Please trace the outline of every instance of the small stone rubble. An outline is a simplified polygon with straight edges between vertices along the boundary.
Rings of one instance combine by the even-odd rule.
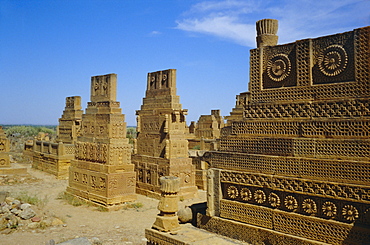
[[[49,226],[64,225],[63,221],[55,217],[49,216],[44,212],[41,211],[37,206],[26,203],[14,198],[9,196],[9,192],[1,191],[0,194],[0,233],[5,234],[9,233],[17,229],[44,229]]]

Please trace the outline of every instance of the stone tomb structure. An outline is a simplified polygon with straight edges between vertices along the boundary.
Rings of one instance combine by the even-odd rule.
[[[220,137],[221,130],[224,126],[224,120],[220,113],[220,110],[211,110],[211,115],[201,115],[196,124],[193,120],[189,128],[189,134],[188,138],[189,144],[189,154],[196,169],[195,181],[196,185],[199,189],[206,190],[207,186],[206,181],[207,180],[206,175],[208,168],[208,163],[202,159],[203,154],[207,151],[213,150],[217,150],[217,142]]]
[[[200,150],[214,150],[217,146],[216,139],[220,138],[221,129],[224,127],[224,122],[223,118],[220,113],[220,110],[211,110],[211,115],[201,115],[198,120],[196,124],[193,120],[189,128],[189,149],[193,149],[197,148]]]
[[[116,94],[117,74],[107,74],[109,75],[95,76],[91,78],[91,102],[89,102],[85,114],[82,115],[81,135],[77,137],[75,159],[71,161],[71,165],[69,171],[69,185],[66,192],[79,198],[87,201],[93,204],[102,206],[109,210],[116,208],[121,204],[128,201],[132,201],[136,199],[135,188],[135,177],[134,166],[131,162],[131,156],[132,148],[126,137],[126,124],[124,116],[121,112],[120,103],[116,101]]]
[[[74,144],[80,134],[82,116],[83,112],[81,105],[81,96],[73,96],[71,97],[66,97],[66,106],[62,116],[59,120],[59,125],[57,129],[58,141],[62,141],[63,143]]]
[[[32,151],[29,151],[29,145],[25,143],[25,148],[24,155],[32,155],[32,167],[49,173],[54,175],[60,179],[66,179],[69,175],[69,167],[72,159],[74,159],[75,149],[74,144],[78,135],[83,112],[81,109],[81,96],[73,96],[71,97],[66,97],[66,105],[61,118],[59,120],[59,125],[57,131],[57,142],[52,142],[44,140],[40,138],[33,141]]]
[[[202,228],[254,244],[369,244],[370,238],[370,74],[370,27],[359,28],[349,32],[312,39],[306,39],[283,45],[276,45],[277,20],[266,19],[257,22],[257,48],[250,51],[250,74],[249,91],[243,104],[243,117],[240,121],[235,120],[241,113],[236,113],[220,141],[219,150],[209,152],[208,159],[211,168],[208,177],[208,204],[207,215],[199,218],[198,225]]]
[[[0,174],[3,175],[22,175],[27,174],[27,168],[20,167],[12,165],[10,159],[10,142],[5,133],[1,125],[0,128]]]
[[[6,136],[2,126],[0,126],[0,168],[6,167],[10,167],[11,166],[10,163],[9,153],[10,149],[10,143]]]
[[[186,138],[188,131],[186,125],[185,116],[188,110],[182,109],[178,95],[176,95],[176,70],[172,69],[152,73],[148,73],[146,96],[143,100],[142,109],[137,111],[137,130],[138,134],[136,142],[135,153],[132,158],[137,174],[137,192],[142,194],[160,198],[160,187],[159,178],[163,176],[174,176],[180,178],[180,188],[179,195],[185,198],[190,198],[197,194],[197,189],[195,185],[195,169],[188,155],[188,142]]]

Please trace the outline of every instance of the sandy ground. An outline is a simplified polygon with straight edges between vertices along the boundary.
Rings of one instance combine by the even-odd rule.
[[[56,198],[67,188],[68,180],[57,180],[53,175],[37,170],[32,169],[29,165],[22,165],[28,167],[28,173],[33,177],[38,179],[38,181],[31,181],[30,183],[0,184],[0,191],[9,191],[10,195],[24,191],[32,195],[36,195],[41,198],[47,197],[47,203],[40,211],[61,219],[66,224],[55,226],[47,227],[43,229],[31,229],[19,227],[8,234],[0,233],[0,244],[22,245],[25,244],[44,244],[52,239],[57,243],[80,237],[97,238],[101,241],[103,245],[114,244],[146,244],[146,239],[144,234],[145,228],[150,228],[153,223],[158,212],[157,208],[158,200],[139,195],[136,202],[144,205],[139,208],[131,208],[108,212],[101,212],[96,207],[84,205],[76,207],[66,203],[66,201]],[[188,205],[199,202],[204,201],[205,197],[205,192],[199,191],[199,198],[180,202],[180,206]]]

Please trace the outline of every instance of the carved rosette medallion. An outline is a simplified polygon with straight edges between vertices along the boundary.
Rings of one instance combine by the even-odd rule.
[[[317,205],[315,201],[311,199],[305,199],[302,204],[303,211],[308,214],[313,214],[317,213]]]
[[[337,208],[335,204],[329,201],[328,201],[324,203],[322,207],[323,214],[328,217],[334,217],[337,213]]]
[[[190,174],[186,174],[184,178],[184,182],[186,183],[190,183],[191,178]]]
[[[342,210],[342,214],[344,218],[348,221],[354,221],[354,220],[359,218],[359,213],[356,207],[355,207],[351,205],[345,205],[343,209]]]
[[[276,208],[280,206],[280,197],[275,193],[270,193],[269,197],[268,198],[269,204],[272,206],[270,207]]]
[[[298,208],[298,202],[296,198],[292,196],[287,196],[284,201],[285,208],[286,207],[288,210],[292,211]]]
[[[239,195],[238,190],[235,186],[229,186],[227,190],[227,195],[228,193],[229,198],[234,199]]]
[[[252,199],[252,192],[247,188],[242,188],[240,192],[241,199],[245,201],[248,201]]]
[[[266,200],[266,193],[265,195],[264,191],[260,190],[256,190],[254,194],[254,201],[255,199],[256,203],[261,204],[265,202]]]
[[[283,54],[277,54],[270,59],[267,65],[267,73],[269,77],[269,78],[276,82],[280,82],[284,80],[284,79],[288,77],[291,71],[291,63],[287,55]]]
[[[327,47],[319,57],[318,60],[318,65],[320,70],[324,75],[329,76],[336,76],[343,72],[347,66],[348,61],[348,57],[347,53],[343,47],[339,45],[332,45],[328,47]]]

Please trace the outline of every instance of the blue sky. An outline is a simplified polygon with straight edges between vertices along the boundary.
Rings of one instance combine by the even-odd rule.
[[[248,90],[249,72],[249,50],[256,47],[255,40],[255,21],[265,18],[274,18],[279,20],[279,44],[343,32],[370,25],[370,0],[294,0],[233,0],[205,1],[183,0],[0,0],[0,91],[1,96],[0,111],[0,124],[57,124],[65,106],[65,97],[77,95],[82,96],[82,106],[84,110],[90,97],[90,76],[112,73],[118,74],[118,84],[117,99],[120,103],[128,125],[136,125],[135,110],[139,110],[145,93],[147,73],[167,69],[177,69],[177,91],[184,109],[188,109],[187,123],[195,121],[203,114],[210,114],[210,109],[220,109],[222,115],[228,115],[235,104],[235,95]]]

